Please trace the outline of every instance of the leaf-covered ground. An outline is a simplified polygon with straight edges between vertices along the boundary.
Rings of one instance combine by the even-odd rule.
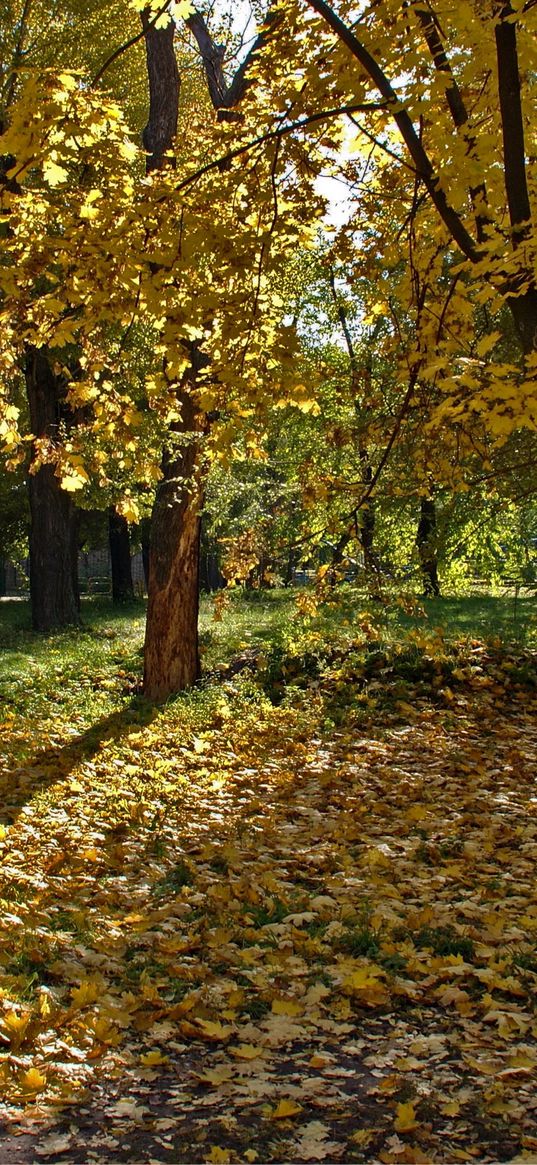
[[[536,851],[537,667],[532,654],[485,649],[478,640],[451,647],[433,635],[387,649],[364,634],[324,658],[314,650],[258,658],[255,674],[215,676],[197,695],[155,711],[127,695],[131,677],[128,648],[103,635],[100,670],[88,648],[86,670],[59,657],[37,704],[28,684],[17,696],[15,660],[2,732],[7,755],[2,790],[1,1068],[5,1103],[2,1160],[190,1162],[532,1161],[537,1157],[536,1035],[537,930]],[[79,724],[73,718],[75,694],[89,690]]]

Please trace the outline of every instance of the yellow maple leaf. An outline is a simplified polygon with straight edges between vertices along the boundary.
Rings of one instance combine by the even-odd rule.
[[[168,1062],[168,1056],[162,1054],[161,1050],[155,1049],[142,1054],[140,1057],[140,1061],[144,1067],[149,1067],[164,1064]]]
[[[38,1001],[39,1013],[42,1018],[47,1018],[51,1012],[51,1008],[48,996],[46,992],[42,990],[39,996]]]
[[[282,1099],[271,1114],[271,1119],[285,1119],[299,1114],[302,1110],[302,1106],[291,1100]]]
[[[21,1081],[21,1085],[25,1092],[35,1092],[42,1091],[46,1086],[47,1080],[46,1075],[42,1073],[36,1068],[31,1068],[22,1074]]]
[[[106,1015],[99,1015],[91,1018],[88,1029],[92,1031],[96,1038],[101,1043],[105,1043],[115,1047],[120,1041],[120,1037],[117,1029]]]
[[[71,995],[71,1005],[76,1008],[81,1008],[96,1001],[101,993],[101,987],[99,983],[92,979],[83,980],[80,985],[72,990]]]
[[[200,1083],[207,1084],[217,1088],[221,1084],[229,1081],[234,1076],[234,1069],[230,1066],[222,1065],[213,1069],[206,1070],[202,1075],[198,1076]]]
[[[71,471],[64,473],[61,478],[61,488],[67,492],[75,492],[83,488],[84,485],[88,479],[87,474],[84,474],[80,471],[71,470]]]
[[[195,1024],[198,1036],[209,1041],[223,1041],[229,1038],[233,1031],[232,1027],[227,1025],[223,1025],[218,1022],[195,1018]]]
[[[385,984],[382,980],[382,972],[373,967],[364,966],[357,968],[343,980],[342,986],[345,993],[357,997],[360,1001],[372,1006],[381,1005],[389,1001],[389,994]]]
[[[448,1102],[441,1106],[441,1111],[444,1115],[451,1116],[455,1116],[459,1113],[460,1109],[460,1105],[458,1101],[454,1100]]]
[[[70,91],[77,89],[77,80],[75,76],[71,73],[61,72],[63,73],[58,74],[58,80],[66,90]]]
[[[397,1131],[402,1133],[414,1130],[418,1125],[414,1106],[413,1102],[397,1103],[396,1117],[394,1122],[394,1126]]]
[[[278,1015],[297,1016],[302,1014],[304,1010],[303,1006],[300,1002],[289,999],[273,999],[271,1007],[272,1013]]]
[[[251,1044],[241,1044],[229,1049],[230,1053],[237,1058],[241,1059],[250,1060],[254,1059],[263,1055],[263,1049]]]
[[[370,1129],[361,1129],[351,1135],[350,1140],[354,1143],[362,1147],[367,1147],[373,1139],[378,1130],[369,1128]]]
[[[210,1162],[214,1165],[227,1165],[231,1160],[231,1154],[229,1150],[216,1146],[212,1146],[209,1154],[205,1159],[206,1162]]]
[[[11,1042],[20,1042],[22,1039],[29,1023],[30,1017],[29,1013],[24,1013],[20,1014],[14,1011],[11,1011],[2,1017],[2,1026],[8,1035]]]
[[[54,187],[66,181],[68,177],[68,171],[51,159],[47,159],[43,165],[43,175],[46,181],[50,186]]]
[[[409,821],[420,821],[428,815],[425,806],[418,804],[414,804],[406,811],[405,818]]]

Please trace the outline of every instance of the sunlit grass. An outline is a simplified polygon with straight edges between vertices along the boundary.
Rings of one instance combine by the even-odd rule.
[[[440,634],[449,639],[475,638],[528,648],[537,646],[536,598],[532,593],[493,595],[483,594],[422,600],[413,597],[384,604],[371,602],[365,593],[347,584],[337,590],[333,601],[319,607],[310,617],[302,618],[296,607],[296,590],[234,591],[227,593],[220,609],[221,598],[203,597],[201,605],[200,637],[204,675],[221,674],[235,655],[250,652],[261,655],[276,651],[326,650],[360,640],[381,646],[404,643],[411,633]],[[4,715],[22,716],[35,735],[64,723],[82,731],[104,715],[122,709],[139,693],[142,676],[142,655],[146,608],[142,601],[127,609],[114,607],[107,598],[82,599],[82,627],[49,635],[35,634],[31,629],[29,603],[20,601],[0,602],[0,694]]]

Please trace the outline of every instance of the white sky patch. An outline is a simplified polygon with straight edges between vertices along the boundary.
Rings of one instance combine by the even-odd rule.
[[[327,200],[327,209],[322,219],[327,225],[338,227],[345,225],[350,220],[355,208],[354,200],[350,197],[347,185],[341,180],[329,175],[321,175],[316,181],[315,186],[318,193]]]

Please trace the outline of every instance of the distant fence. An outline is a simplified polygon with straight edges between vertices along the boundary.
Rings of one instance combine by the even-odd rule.
[[[79,585],[81,594],[111,594],[111,563],[109,549],[103,548],[86,552],[80,552],[78,560],[78,569]],[[29,559],[14,563],[8,560],[0,559],[0,597],[23,597],[29,593]],[[141,551],[131,557],[131,568],[135,592],[141,596],[145,593],[145,582]]]

